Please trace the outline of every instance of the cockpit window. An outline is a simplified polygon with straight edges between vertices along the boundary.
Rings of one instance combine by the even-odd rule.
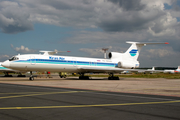
[[[8,60],[10,61],[19,60],[19,58],[14,56],[13,57]]]

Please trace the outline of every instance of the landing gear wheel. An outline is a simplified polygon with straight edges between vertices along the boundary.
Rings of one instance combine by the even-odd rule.
[[[33,81],[34,79],[33,74],[32,76],[32,71],[30,71],[30,75],[31,74],[29,78],[29,80]]]
[[[79,79],[82,79],[89,80],[89,76],[79,76]]]
[[[113,73],[109,73],[108,81],[109,80],[119,80],[119,77],[118,76],[114,76],[114,74]]]
[[[34,79],[34,77],[29,77],[29,80],[33,81]]]
[[[82,79],[89,80],[89,76],[84,76],[84,73],[80,73],[79,79]]]

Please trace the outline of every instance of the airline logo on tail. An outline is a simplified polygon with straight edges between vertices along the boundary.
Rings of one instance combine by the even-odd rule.
[[[131,56],[135,56],[138,50],[134,49],[133,49],[129,52]]]

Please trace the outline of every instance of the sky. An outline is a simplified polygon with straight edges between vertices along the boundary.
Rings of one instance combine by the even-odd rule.
[[[177,67],[180,63],[180,0],[0,0],[0,61],[4,61],[17,54],[28,54],[32,53],[39,54],[39,50],[45,50],[52,51],[56,50],[61,51],[72,51],[69,53],[62,53],[61,55],[75,56],[84,57],[103,58],[104,56],[102,48],[109,48],[108,52],[118,52],[123,53],[131,46],[125,42],[127,41],[142,42],[169,42],[169,45],[152,45],[143,47],[138,60],[140,63],[140,67],[150,67],[154,66],[163,67]]]

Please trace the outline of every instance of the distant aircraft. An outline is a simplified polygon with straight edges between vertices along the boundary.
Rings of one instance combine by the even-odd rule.
[[[132,44],[128,50],[124,53],[112,52],[109,53],[109,59],[93,58],[82,57],[62,56],[58,56],[52,55],[58,52],[56,51],[40,51],[45,53],[43,54],[32,54],[16,55],[2,63],[2,66],[12,69],[17,70],[30,71],[31,75],[28,80],[34,80],[34,78],[32,74],[32,71],[40,71],[61,72],[65,72],[78,73],[80,74],[79,79],[89,79],[89,77],[88,76],[84,76],[85,73],[109,73],[109,77],[108,78],[109,80],[114,79],[119,79],[119,77],[115,77],[113,73],[119,73],[123,71],[129,71],[134,72],[138,70],[134,69],[139,67],[139,61],[137,61],[140,51],[142,47],[143,46],[155,44],[169,44],[167,43],[150,43],[132,42],[128,42],[126,43]]]
[[[0,72],[4,73],[5,75],[5,77],[11,77],[13,76],[8,74],[11,73],[18,73],[21,72],[16,70],[5,68],[7,67],[3,67],[2,64],[1,66],[2,62],[0,62]]]
[[[143,73],[146,74],[147,73],[151,73],[149,74],[160,72],[165,72],[162,70],[155,70],[155,67],[152,67],[152,69],[143,70],[139,69],[141,70],[137,72],[139,73]]]
[[[179,67],[175,70],[164,70],[164,73],[180,73],[180,66],[177,66]]]
[[[0,72],[4,73],[5,75],[5,77],[11,77],[13,76],[8,74],[11,73],[16,73],[19,75],[16,77],[25,77],[27,76],[22,74],[22,73],[26,73],[26,71],[23,71],[15,70],[4,67],[1,65],[3,62],[0,62]]]

